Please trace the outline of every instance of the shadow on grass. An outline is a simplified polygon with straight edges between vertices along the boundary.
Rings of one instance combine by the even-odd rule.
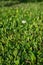
[[[7,7],[11,7],[11,6],[23,3],[38,3],[33,1],[32,2],[30,1],[26,2],[28,1],[0,1],[0,7],[4,7],[2,6]],[[43,2],[42,0],[41,2]],[[40,1],[39,0],[39,2],[40,2]]]

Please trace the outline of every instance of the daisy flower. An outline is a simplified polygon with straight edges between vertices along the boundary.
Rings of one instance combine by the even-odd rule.
[[[22,20],[22,23],[25,24],[26,22],[26,20]]]

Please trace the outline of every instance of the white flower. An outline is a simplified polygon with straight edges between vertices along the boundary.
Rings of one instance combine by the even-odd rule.
[[[22,23],[25,24],[26,22],[26,20],[22,20]]]

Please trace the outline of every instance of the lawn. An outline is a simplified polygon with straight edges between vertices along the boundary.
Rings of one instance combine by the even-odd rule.
[[[42,2],[40,3],[26,3],[16,4],[9,7],[10,6],[4,6],[0,7],[0,65],[43,65],[43,3]]]

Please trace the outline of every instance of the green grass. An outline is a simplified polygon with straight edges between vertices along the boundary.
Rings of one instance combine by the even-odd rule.
[[[0,65],[43,65],[43,3],[27,3],[27,4],[22,3],[14,6],[8,7],[0,7]]]

